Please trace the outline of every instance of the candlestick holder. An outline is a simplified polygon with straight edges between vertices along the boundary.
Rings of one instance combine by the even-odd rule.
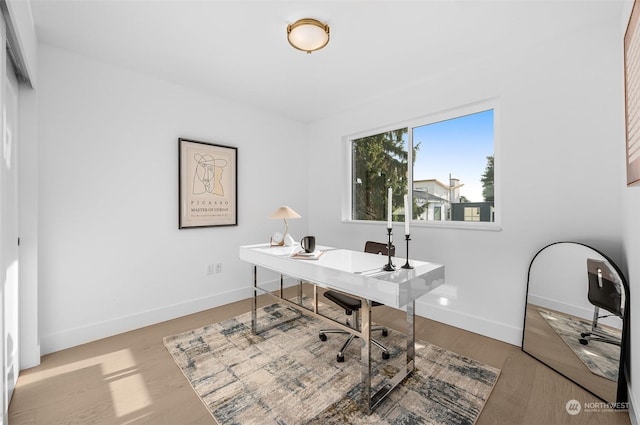
[[[415,267],[412,267],[409,263],[409,247],[410,235],[408,234],[405,235],[406,245],[406,262],[402,267],[402,268],[407,269],[412,269]]]
[[[388,255],[388,262],[383,268],[384,271],[395,271],[395,267],[392,262],[391,259],[392,236],[392,228],[387,228],[388,234],[388,243],[387,247]]]

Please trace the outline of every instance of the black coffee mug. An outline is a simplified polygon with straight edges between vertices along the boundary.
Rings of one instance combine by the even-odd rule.
[[[307,253],[311,253],[315,251],[315,244],[316,246],[315,237],[313,236],[306,236],[301,239],[301,246]]]

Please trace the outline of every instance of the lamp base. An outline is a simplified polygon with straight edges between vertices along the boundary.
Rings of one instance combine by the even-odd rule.
[[[273,246],[283,246],[284,244],[284,239],[283,235],[279,232],[274,232],[270,239],[270,245]]]
[[[283,242],[285,246],[291,247],[291,246],[295,245],[295,241],[290,234],[287,233],[284,238]]]

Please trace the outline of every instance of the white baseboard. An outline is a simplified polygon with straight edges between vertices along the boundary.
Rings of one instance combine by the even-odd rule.
[[[629,403],[628,412],[630,420],[631,425],[640,425],[640,422],[637,416],[634,403],[635,398],[634,398],[631,386],[628,385],[628,393]]]
[[[528,298],[529,302],[538,306],[569,314],[583,319],[589,321],[593,320],[593,312],[594,314],[593,306],[586,308],[555,300],[537,296],[529,293]],[[610,326],[619,329],[622,327],[622,321],[619,317],[613,316],[599,319],[598,323]]]
[[[99,323],[94,323],[52,334],[41,336],[39,351],[43,355],[136,329],[230,303],[252,297],[252,291],[249,286],[231,291],[139,313],[120,317]],[[522,329],[512,327],[496,322],[448,309],[444,309],[436,305],[418,301],[416,305],[416,314],[434,320],[509,343],[517,346],[521,345]],[[270,282],[262,283],[261,287],[270,290],[276,290],[279,286],[279,281],[275,280]],[[297,284],[294,279],[286,279],[284,283],[285,288]],[[25,364],[35,365],[34,361],[29,361]]]
[[[196,299],[160,308],[125,316],[102,322],[94,323],[52,334],[41,336],[39,351],[43,355],[136,329],[198,312],[249,298],[253,293],[251,287],[245,287],[228,292],[215,294],[204,298]],[[260,283],[261,287],[270,291],[279,288],[279,279]],[[297,284],[297,280],[285,279],[283,286],[287,287]]]
[[[584,319],[591,320],[593,316],[593,308],[588,309],[562,302],[556,300],[538,296],[533,294],[528,294],[528,301],[533,304],[546,308],[567,313],[568,314],[579,317]]]
[[[143,312],[125,316],[102,322],[94,323],[53,334],[41,335],[41,351],[43,355],[111,336],[143,327],[191,314],[208,309],[248,298],[252,295],[251,287],[245,287],[239,289],[206,297]]]
[[[41,354],[41,348],[40,344],[36,344],[28,346],[20,346],[20,369],[22,370],[37,366],[40,364]]]
[[[507,325],[458,311],[453,311],[450,309],[445,309],[438,305],[421,301],[416,301],[416,314],[426,318],[430,319],[472,332],[508,343],[517,346],[521,346],[522,340],[522,328]]]

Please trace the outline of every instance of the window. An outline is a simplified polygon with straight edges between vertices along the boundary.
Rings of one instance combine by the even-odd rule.
[[[495,221],[494,140],[494,109],[477,109],[465,113],[449,114],[433,120],[422,119],[386,132],[350,139],[351,167],[351,220],[386,221],[387,188],[392,187],[392,213],[394,221],[404,221],[404,195],[408,195],[412,206],[412,222],[491,222]]]
[[[398,198],[404,200],[403,196],[407,193],[407,127],[356,139],[351,141],[352,175],[352,220],[366,220],[383,221],[387,219],[387,188],[392,186],[394,205],[403,205],[403,202],[397,203]],[[402,208],[400,219],[397,210],[393,212],[395,221],[404,221],[404,212]]]
[[[479,207],[468,207],[464,206],[464,221],[480,221],[480,211]]]
[[[493,221],[494,197],[494,148],[493,109],[422,125],[412,128],[412,139],[415,155],[413,162],[413,180],[414,220]],[[442,211],[438,219],[435,213],[436,208]],[[481,214],[481,210],[488,213]]]
[[[442,209],[440,206],[436,206],[435,208],[434,206],[434,215],[433,220],[441,221],[442,219],[441,213]]]

